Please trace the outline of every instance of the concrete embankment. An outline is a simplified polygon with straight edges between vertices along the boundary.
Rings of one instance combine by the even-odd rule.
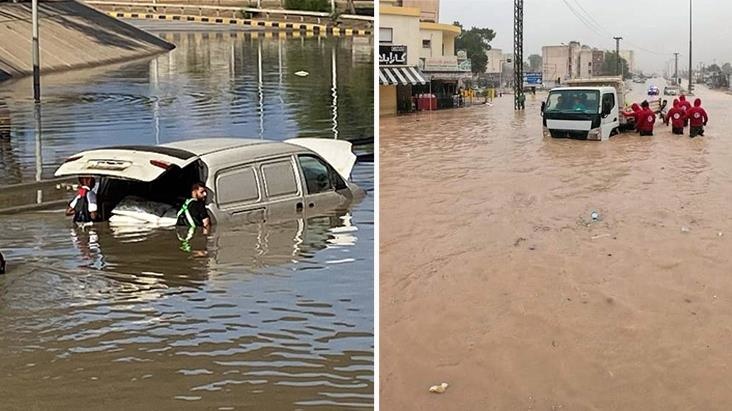
[[[39,27],[41,72],[45,73],[106,64],[125,61],[160,53],[174,48],[174,46],[153,35],[75,1],[51,1],[39,3]],[[31,4],[27,3],[0,3],[0,81],[10,78],[26,76],[32,74],[32,37]]]

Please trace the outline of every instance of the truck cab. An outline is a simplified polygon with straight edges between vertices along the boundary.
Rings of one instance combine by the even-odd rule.
[[[616,88],[611,86],[593,87],[589,86],[553,88],[550,92],[546,101],[542,103],[543,130],[545,135],[557,138],[570,138],[592,140],[605,140],[617,133],[624,118],[621,118],[619,97]]]

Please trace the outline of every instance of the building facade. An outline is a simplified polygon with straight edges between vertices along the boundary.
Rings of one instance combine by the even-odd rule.
[[[635,73],[636,71],[635,56],[634,50],[620,50],[619,52],[621,57],[626,60],[627,64],[628,64],[628,68],[631,73]]]
[[[572,41],[567,44],[542,47],[542,59],[543,65],[542,70],[543,82],[546,87],[554,87],[569,79],[588,78],[601,75],[601,69],[604,62],[604,51],[586,45],[582,45],[578,42]]]
[[[427,109],[449,106],[463,79],[472,78],[469,60],[460,57],[455,48],[455,41],[462,31],[459,27],[438,22],[439,12],[439,0],[382,0],[380,4],[379,39],[380,50],[379,67],[380,115],[390,115],[422,108],[426,98],[430,99]]]

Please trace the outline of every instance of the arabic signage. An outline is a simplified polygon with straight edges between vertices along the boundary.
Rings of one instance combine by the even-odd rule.
[[[403,45],[379,45],[379,65],[407,65],[407,46]]]
[[[534,86],[538,86],[542,84],[542,73],[540,72],[528,72],[524,73],[524,85]]]
[[[432,57],[424,58],[423,64],[421,68],[425,71],[430,72],[467,72],[471,71],[471,64],[469,60],[460,61],[457,56],[444,56],[442,57]]]

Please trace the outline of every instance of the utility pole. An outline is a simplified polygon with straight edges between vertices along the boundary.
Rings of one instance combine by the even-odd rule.
[[[620,70],[620,64],[619,47],[619,43],[622,38],[623,37],[616,36],[618,37],[613,37],[616,42],[616,75],[621,75]]]
[[[689,71],[688,75],[689,79],[688,86],[688,94],[692,94],[693,87],[692,84],[692,74],[693,70],[692,65],[692,0],[689,0],[689,8],[690,12],[689,19]]]
[[[525,97],[523,93],[523,8],[524,0],[514,0],[514,87],[514,106],[515,110],[523,110],[524,108]]]
[[[674,83],[678,83],[679,78],[678,75],[678,57],[679,53],[677,52],[674,53],[675,59],[674,80]]]
[[[40,65],[39,58],[40,60],[39,41],[38,16],[38,0],[32,0],[32,48],[33,70],[33,87],[34,101],[38,104],[40,101]]]

